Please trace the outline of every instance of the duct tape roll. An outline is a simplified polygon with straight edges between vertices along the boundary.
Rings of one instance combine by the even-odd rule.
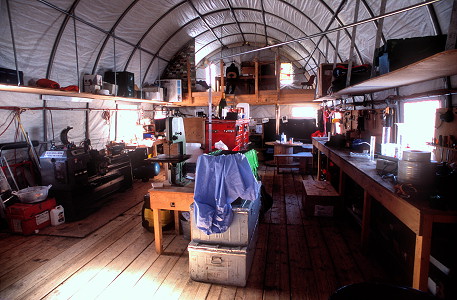
[[[424,162],[408,161],[400,160],[398,163],[398,181],[401,183],[410,183],[416,186],[416,187],[429,186],[433,183],[435,173],[435,169],[436,165],[429,162]]]
[[[406,161],[419,162],[430,162],[431,158],[431,152],[426,151],[412,150],[404,150],[403,153],[402,160]]]

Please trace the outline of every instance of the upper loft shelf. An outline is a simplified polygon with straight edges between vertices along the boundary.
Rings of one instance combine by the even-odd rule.
[[[47,95],[68,97],[71,98],[82,98],[89,99],[106,100],[115,101],[138,102],[164,105],[168,105],[170,103],[156,100],[152,100],[133,98],[113,96],[100,95],[96,94],[86,93],[71,92],[45,88],[34,87],[20,86],[0,84],[0,91],[16,92],[25,93]]]
[[[454,49],[441,52],[427,58],[386,74],[376,77],[367,80],[340,90],[330,95],[319,98],[315,101],[333,100],[346,97],[357,96],[389,89],[412,84],[457,74],[457,49]]]

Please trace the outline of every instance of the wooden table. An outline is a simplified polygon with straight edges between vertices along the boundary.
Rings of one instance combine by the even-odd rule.
[[[277,172],[279,175],[279,168],[286,168],[297,167],[297,165],[299,169],[302,174],[306,174],[307,165],[309,161],[312,161],[313,156],[311,152],[299,152],[301,153],[281,154],[276,154],[274,155],[276,167],[277,167]],[[298,159],[299,163],[293,163],[281,164],[280,161],[281,158],[294,158]]]
[[[395,194],[393,184],[390,182],[382,179],[376,172],[376,162],[365,158],[358,158],[350,157],[349,150],[345,150],[330,148],[323,144],[329,139],[325,138],[313,138],[313,146],[318,150],[318,165],[321,159],[321,154],[325,155],[336,165],[340,168],[340,172],[339,193],[343,193],[343,184],[344,176],[348,176],[364,189],[364,198],[362,219],[361,242],[364,248],[367,244],[369,236],[371,208],[371,204],[373,199],[377,201],[410,229],[415,235],[415,246],[414,263],[412,287],[420,290],[427,291],[427,285],[429,269],[432,229],[433,223],[457,223],[457,211],[447,211],[432,209],[426,201],[403,199]],[[320,178],[320,167],[318,173],[318,178]]]
[[[194,200],[194,185],[192,184],[182,187],[175,186],[153,189],[149,189],[150,199],[150,207],[153,211],[154,225],[155,245],[156,251],[159,254],[163,253],[162,236],[162,228],[161,219],[159,215],[159,210],[163,209],[166,210],[174,210],[174,217],[176,234],[180,233],[179,211],[189,211],[190,206]]]
[[[274,156],[276,156],[279,154],[293,154],[294,152],[294,147],[302,147],[303,143],[299,142],[291,143],[281,143],[277,141],[272,141],[270,142],[266,142],[265,144],[270,146],[274,146]],[[282,165],[293,164],[293,158],[291,157],[278,157],[278,158],[274,160],[278,162],[275,163],[278,163]]]

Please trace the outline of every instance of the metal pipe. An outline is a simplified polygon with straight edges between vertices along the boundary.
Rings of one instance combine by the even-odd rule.
[[[7,11],[8,13],[8,17],[10,29],[12,41],[13,50],[15,65],[16,72],[17,78],[17,85],[19,86],[21,85],[20,76],[18,68],[17,53],[15,42],[14,33],[12,22],[11,13],[9,4],[9,0],[6,0]]]
[[[81,84],[79,70],[79,62],[78,47],[77,38],[76,25],[76,21],[77,20],[73,19],[74,30],[75,48],[76,63],[76,67],[78,86],[78,92],[80,92],[81,88]]]
[[[269,49],[286,45],[292,43],[294,43],[309,39],[310,39],[331,33],[361,25],[398,14],[406,12],[410,10],[418,8],[437,2],[442,0],[432,0],[425,2],[410,6],[400,9],[381,15],[356,22],[333,29],[326,31],[314,34],[304,37],[288,41],[283,42],[273,45],[267,46],[260,48],[247,51],[236,54],[229,55],[221,58],[224,59],[229,58],[246,54],[252,53]]]
[[[351,39],[350,50],[348,60],[348,66],[346,78],[346,87],[350,86],[351,77],[352,73],[353,61],[353,56],[355,44],[356,32],[357,27],[355,25],[352,29]],[[356,4],[354,10],[354,23],[357,22],[360,4],[360,0],[356,0]]]

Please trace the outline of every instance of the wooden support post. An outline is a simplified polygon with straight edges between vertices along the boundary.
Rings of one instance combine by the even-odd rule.
[[[160,220],[160,214],[159,216],[160,209],[156,209],[158,208],[154,209],[153,210],[154,233],[155,239],[155,248],[157,253],[159,254],[163,253],[162,236],[162,228]],[[156,242],[159,241],[161,242]]]
[[[416,237],[415,252],[414,261],[413,278],[413,282],[412,287],[423,291],[428,291],[428,278],[430,258],[431,241],[432,231],[432,216],[426,216],[422,221],[421,231]]]
[[[338,192],[341,197],[345,196],[344,195],[345,176],[345,174],[342,169],[343,168],[340,168],[339,177],[339,181]]]
[[[371,206],[371,201],[372,201],[371,197],[365,189],[364,191],[364,201],[363,205],[362,222],[361,226],[362,230],[361,235],[361,245],[363,250],[366,251],[368,247],[369,236],[370,232]]]
[[[259,64],[257,56],[254,60],[254,64],[255,68],[254,75],[255,93],[255,98],[256,96],[257,101],[259,101]]]
[[[187,58],[187,82],[188,96],[188,100],[190,103],[194,103],[194,100],[192,96],[192,92],[191,75],[191,65],[190,60],[191,59]]]
[[[221,77],[220,84],[220,91],[223,92],[225,91],[225,81],[224,62],[221,58],[220,63],[220,79]]]

